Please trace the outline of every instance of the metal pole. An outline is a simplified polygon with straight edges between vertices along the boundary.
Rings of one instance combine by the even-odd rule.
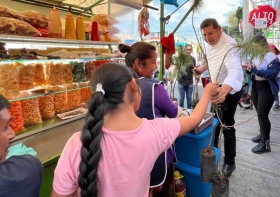
[[[246,37],[250,37],[254,36],[254,29],[249,23],[249,11],[252,10],[252,6],[250,2],[248,1],[250,0],[243,0],[243,36]]]
[[[165,18],[164,17],[164,4],[162,3],[160,3],[160,19],[161,17],[160,24],[160,39],[165,36],[165,21],[161,19]],[[160,70],[159,77],[160,81],[164,80],[163,79],[164,69],[164,59],[163,48],[161,44],[160,46],[160,68],[159,72]]]

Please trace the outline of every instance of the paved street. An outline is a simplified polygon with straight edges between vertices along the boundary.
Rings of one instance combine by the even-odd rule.
[[[251,141],[251,138],[257,135],[259,131],[259,126],[257,116],[243,124],[236,127],[237,147],[236,166],[237,168],[229,179],[230,183],[230,197],[280,197],[280,111],[270,111],[270,119],[272,127],[271,132],[271,152],[263,154],[255,154],[251,152],[251,148],[257,145]],[[255,109],[251,110],[243,110],[238,107],[235,116],[236,124],[247,120],[256,114]],[[201,84],[199,84],[199,91],[201,97],[202,88]],[[178,98],[178,92],[176,87],[175,92],[176,97]]]

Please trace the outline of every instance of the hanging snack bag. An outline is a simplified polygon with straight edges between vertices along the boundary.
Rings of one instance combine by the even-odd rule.
[[[55,115],[54,104],[54,95],[45,95],[47,96],[39,97],[39,107],[40,113],[42,118],[51,118]]]
[[[1,94],[8,99],[16,98],[19,94],[18,77],[18,69],[15,65],[11,64],[0,64],[0,94]]]
[[[21,63],[15,63],[19,71],[19,86],[20,90],[26,90],[34,88],[33,82],[34,80],[34,76],[35,66],[32,64],[27,64],[25,65]]]
[[[113,25],[119,23],[119,21],[114,17],[110,15],[102,14],[97,14],[93,16],[93,21],[95,21],[99,24],[104,25]]]
[[[65,84],[64,71],[65,66],[61,63],[60,63],[48,62],[50,63],[46,63],[46,81],[48,85],[61,85]]]
[[[10,102],[11,106],[8,110],[8,111],[12,118],[12,121],[10,122],[10,126],[16,133],[21,131],[25,130],[24,125],[24,120],[21,107],[20,101],[16,101],[14,102]]]
[[[33,124],[42,123],[41,115],[40,114],[39,107],[38,98],[33,98],[29,99],[20,101],[21,107],[22,107],[22,111],[24,119],[24,124],[26,125]]]
[[[80,107],[81,107],[81,103],[80,90],[76,88],[79,88],[78,84],[72,84],[67,86],[67,90],[71,90],[67,92],[67,101],[69,109],[69,110],[76,109]]]
[[[54,107],[55,114],[62,113],[69,110],[67,99],[67,94],[66,90],[67,88],[63,86],[54,86],[49,89],[56,92],[57,93],[53,95]],[[58,93],[59,92],[61,93]]]
[[[14,10],[6,6],[0,4],[0,15],[1,17],[5,17],[17,19],[21,19],[22,17],[22,15]]]
[[[28,11],[21,12],[22,16],[22,19],[26,22],[35,27],[40,28],[48,28],[48,22],[49,20],[47,16],[43,14],[32,10],[28,10]]]
[[[93,61],[87,61],[85,64],[86,79],[86,80],[90,80],[90,78],[94,70],[94,65]]]
[[[86,80],[86,76],[84,62],[80,62],[74,61],[75,62],[70,62],[70,63],[72,66],[73,82],[85,82]]]
[[[49,17],[49,21],[48,25],[49,35],[50,38],[62,38],[62,25],[60,17],[58,10],[54,7],[53,7],[50,12]]]
[[[37,63],[35,64],[34,75],[34,81],[33,81],[35,86],[42,86],[46,85],[45,74],[44,69],[44,65],[41,63]]]
[[[66,64],[62,65],[64,66],[64,77],[66,84],[72,84],[73,82],[72,68],[71,64]]]

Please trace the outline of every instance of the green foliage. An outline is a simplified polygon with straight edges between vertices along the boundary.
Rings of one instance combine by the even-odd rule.
[[[237,40],[236,38],[237,44],[237,46],[235,46],[236,52],[240,53],[241,58],[244,59],[248,59],[251,63],[253,59],[258,58],[263,59],[269,50],[269,47],[261,43],[258,43],[254,42],[254,38],[238,38]]]
[[[241,19],[243,19],[243,7],[241,7],[239,6],[236,12],[236,17],[238,20],[239,21]]]

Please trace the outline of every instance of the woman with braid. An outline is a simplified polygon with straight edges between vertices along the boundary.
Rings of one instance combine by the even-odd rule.
[[[210,96],[216,94],[218,89],[218,83],[211,83],[207,85],[197,106],[194,110],[191,116],[176,119],[162,118],[158,118],[150,120],[136,116],[135,111],[139,109],[141,98],[141,93],[137,78],[128,67],[115,63],[106,63],[97,68],[91,76],[90,83],[93,93],[88,105],[88,112],[82,132],[75,133],[68,141],[63,151],[56,167],[53,185],[52,197],[59,197],[63,196],[72,197],[76,196],[87,197],[148,197],[150,178],[150,174],[154,164],[159,155],[164,151],[169,148],[176,138],[195,128],[202,120],[206,110]]]

